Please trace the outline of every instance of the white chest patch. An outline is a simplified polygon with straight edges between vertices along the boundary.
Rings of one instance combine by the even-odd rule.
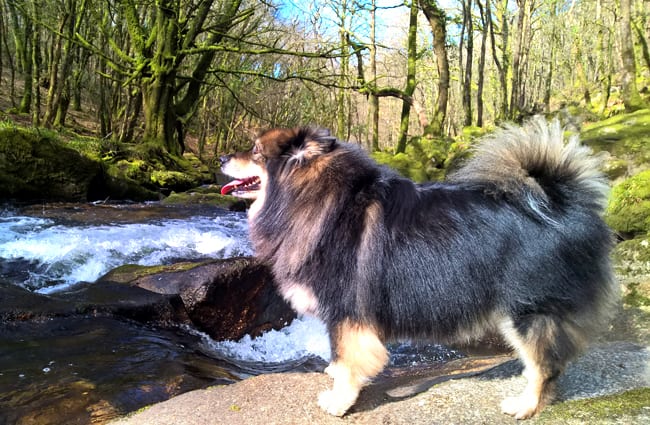
[[[314,316],[317,315],[318,307],[318,301],[315,295],[311,289],[299,284],[295,284],[291,285],[283,285],[280,289],[280,291],[285,300],[290,303],[293,309],[299,314],[305,314]]]

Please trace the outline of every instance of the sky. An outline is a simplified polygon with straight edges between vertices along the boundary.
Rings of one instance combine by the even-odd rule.
[[[377,13],[377,39],[384,45],[397,47],[403,45],[408,25],[408,17],[409,11],[402,0],[376,0],[379,9]],[[339,3],[334,1],[329,2],[314,0],[279,0],[280,10],[280,16],[284,16],[289,20],[296,19],[300,22],[309,22],[311,17],[318,13],[320,17],[321,29],[327,31],[327,27],[332,27],[332,37],[336,37],[338,32],[337,19],[332,7],[326,3],[334,4]],[[438,0],[438,4],[446,10],[450,10],[457,7],[458,0]],[[361,27],[353,29],[358,37],[363,37],[363,32],[369,29]]]

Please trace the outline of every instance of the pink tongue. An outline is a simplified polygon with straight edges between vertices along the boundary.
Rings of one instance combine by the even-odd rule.
[[[221,192],[222,195],[226,195],[231,192],[235,190],[236,188],[237,187],[245,183],[241,180],[234,180],[229,183],[223,186],[222,185]]]

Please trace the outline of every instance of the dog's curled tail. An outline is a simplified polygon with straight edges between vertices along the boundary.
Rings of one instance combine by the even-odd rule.
[[[476,187],[482,187],[487,191],[522,200],[535,213],[544,218],[550,218],[548,212],[559,204],[582,205],[601,214],[606,204],[609,188],[607,180],[599,169],[602,161],[601,157],[593,155],[589,148],[581,145],[577,135],[570,136],[566,144],[563,129],[557,119],[549,123],[542,117],[538,116],[525,123],[522,127],[511,125],[506,126],[483,139],[475,149],[474,154],[462,167],[450,176],[449,180],[466,183]]]

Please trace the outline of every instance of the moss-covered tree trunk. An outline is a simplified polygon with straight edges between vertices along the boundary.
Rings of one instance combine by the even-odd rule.
[[[371,13],[370,34],[371,38],[370,47],[370,62],[372,85],[374,89],[369,96],[369,110],[370,134],[369,147],[371,151],[377,151],[380,149],[379,144],[379,97],[375,94],[377,83],[377,55],[376,32],[376,11],[377,9],[376,0],[372,0]]]
[[[24,81],[23,95],[17,112],[26,113],[30,111],[32,100],[32,68],[33,62],[31,45],[32,39],[32,20],[27,14],[28,10],[24,9],[19,10],[14,2],[7,2],[6,5],[13,28],[14,43],[16,51],[17,61],[19,68],[23,75]]]
[[[473,54],[473,23],[471,9],[472,11],[472,0],[462,0],[463,22],[463,28],[466,34],[466,50],[467,54],[464,73],[461,71],[462,81],[462,103],[465,117],[464,120],[464,125],[469,127],[472,123],[472,105],[471,90],[472,76]],[[463,41],[461,38],[460,61],[460,69],[462,70],[463,66],[462,53],[462,45]]]
[[[622,97],[626,111],[634,111],[645,107],[644,102],[638,91],[636,83],[636,65],[634,47],[631,28],[631,0],[621,0],[620,6],[621,8],[621,55],[623,64],[622,71]]]
[[[418,9],[416,0],[412,0],[410,9],[409,28],[407,46],[407,80],[404,92],[405,97],[410,99],[415,91],[416,81],[417,42],[417,21]],[[411,101],[403,100],[402,107],[399,136],[396,149],[396,153],[401,153],[405,152],[407,142],[410,117]]]
[[[425,133],[431,135],[439,135],[443,133],[443,128],[446,117],[450,83],[450,75],[446,44],[446,16],[444,10],[439,7],[435,0],[419,0],[419,3],[432,29],[433,39],[433,48],[436,59],[439,78],[438,87],[438,98],[431,122]]]
[[[174,84],[175,76],[172,72],[165,75],[158,75],[152,78],[148,83],[144,85],[143,96],[144,130],[143,139],[147,142],[161,145],[170,153],[176,155],[181,154],[182,150],[181,145],[175,137],[176,117],[173,108]]]

